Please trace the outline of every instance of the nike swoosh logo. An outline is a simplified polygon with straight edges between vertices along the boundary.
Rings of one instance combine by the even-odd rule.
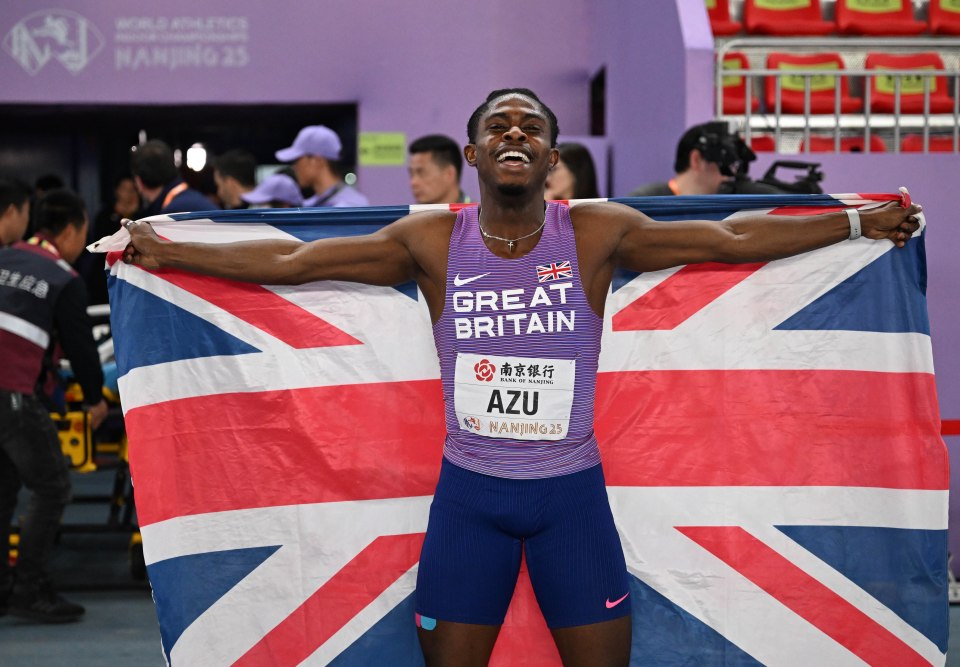
[[[625,595],[613,602],[611,602],[608,597],[605,603],[607,609],[611,609],[615,607],[625,600],[629,596],[629,592],[625,594]]]
[[[489,272],[468,278],[461,279],[458,273],[453,280],[455,286],[460,287],[475,281],[488,275],[489,275]]]

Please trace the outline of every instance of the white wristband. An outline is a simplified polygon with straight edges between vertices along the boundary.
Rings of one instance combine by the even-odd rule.
[[[861,229],[860,215],[858,210],[854,208],[849,208],[844,210],[848,218],[849,224],[849,233],[848,240],[854,240],[860,238],[862,234]]]

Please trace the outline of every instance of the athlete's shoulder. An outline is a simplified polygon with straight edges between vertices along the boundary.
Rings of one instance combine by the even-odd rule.
[[[604,231],[615,234],[623,231],[630,225],[649,220],[645,215],[630,207],[617,202],[585,202],[571,207],[570,212],[571,221],[576,231],[581,232],[588,230],[594,235]]]
[[[445,258],[457,217],[457,213],[447,210],[426,210],[412,213],[383,228],[382,233],[405,246],[420,265],[426,267],[441,256]],[[445,269],[436,275],[445,275]]]
[[[402,217],[383,228],[392,233],[403,235],[411,234],[422,235],[446,234],[448,238],[458,215],[454,211],[438,209],[414,212]]]

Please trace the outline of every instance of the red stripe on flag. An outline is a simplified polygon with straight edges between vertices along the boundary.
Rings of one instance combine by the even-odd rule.
[[[678,527],[677,530],[722,560],[801,617],[869,664],[873,665],[924,666],[929,667],[930,663],[896,636],[816,579],[808,575],[784,557],[738,526],[724,527]]]
[[[424,534],[420,533],[378,537],[317,590],[299,607],[234,663],[234,667],[252,667],[264,665],[298,665],[303,661],[418,562]]]
[[[941,423],[941,434],[945,436],[953,436],[960,435],[960,420],[943,420]]]
[[[125,416],[130,442],[130,465],[136,489],[138,515],[142,526],[179,516],[235,509],[333,501],[432,495],[439,472],[444,431],[440,380],[356,385],[217,395],[177,400],[129,410]]]
[[[659,330],[672,330],[766,264],[765,263],[735,264],[703,263],[685,266],[613,316],[612,323],[614,331]]]
[[[598,379],[597,433],[603,453],[607,483],[613,486],[815,485],[929,489],[948,489],[946,453],[930,375],[833,371],[751,371],[677,371],[601,373]],[[183,515],[286,504],[430,495],[437,480],[444,432],[439,380],[232,394],[184,399],[129,410],[126,416],[139,516],[144,525]]]
[[[910,489],[947,489],[949,484],[947,452],[939,433],[940,425],[933,375],[918,373],[881,373],[842,371],[804,371],[748,370],[740,371],[671,371],[603,373],[598,376],[596,433],[601,446],[607,483],[612,486],[654,486],[799,485],[875,487]]]
[[[165,280],[195,295],[279,339],[294,348],[299,349],[361,344],[360,341],[294,303],[259,285],[237,282],[171,269],[165,269],[154,274]]]
[[[469,207],[473,207],[479,204],[476,202],[470,202],[468,203],[453,203],[449,204],[450,211],[454,212],[458,212],[462,209]]]

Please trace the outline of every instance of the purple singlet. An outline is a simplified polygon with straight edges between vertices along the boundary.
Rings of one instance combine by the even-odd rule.
[[[551,202],[546,209],[543,233],[535,249],[518,259],[503,259],[488,251],[479,230],[478,207],[468,207],[459,211],[450,242],[444,310],[433,331],[440,361],[447,432],[443,455],[452,463],[468,470],[499,477],[522,479],[560,476],[584,470],[600,463],[594,428],[594,396],[603,320],[591,310],[580,279],[574,233],[567,206]]]

